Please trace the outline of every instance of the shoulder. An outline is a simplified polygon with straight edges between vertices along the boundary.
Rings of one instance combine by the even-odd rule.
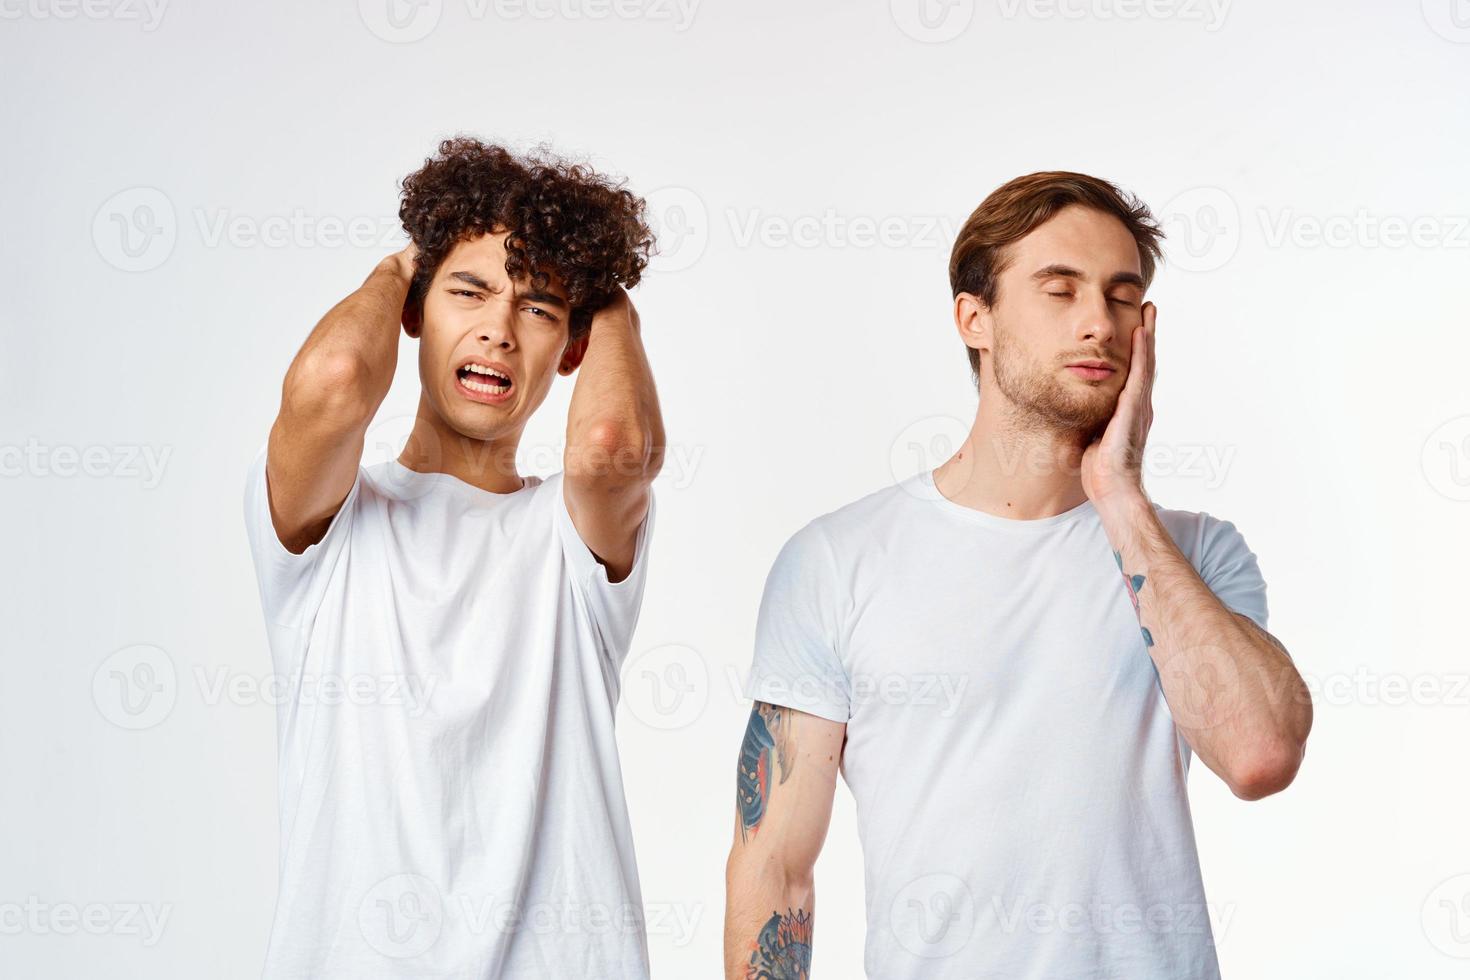
[[[524,477],[525,485],[522,492],[526,494],[532,507],[545,510],[567,512],[564,494],[564,472],[558,471],[545,476],[529,475]]]
[[[916,498],[900,483],[878,489],[812,519],[791,535],[783,549],[783,554],[796,553],[810,560],[821,560],[839,563],[859,555],[898,523],[904,511],[916,504]]]
[[[1208,512],[1167,508],[1154,504],[1155,512],[1181,552],[1198,568],[1210,558],[1243,550],[1249,552],[1241,532],[1233,522],[1216,516]]]

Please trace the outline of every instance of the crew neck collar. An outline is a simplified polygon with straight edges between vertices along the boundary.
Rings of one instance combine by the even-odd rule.
[[[944,495],[934,481],[932,470],[924,470],[908,479],[908,489],[913,496],[942,512],[974,524],[1017,533],[1037,533],[1076,522],[1095,515],[1096,511],[1090,499],[1058,514],[1034,519],[1013,519],[959,504]]]
[[[503,493],[487,490],[469,483],[454,475],[440,471],[415,471],[393,457],[385,462],[388,478],[395,486],[408,488],[412,496],[414,491],[421,492],[429,487],[443,487],[458,494],[481,500],[507,499],[534,487],[542,481],[538,476],[521,476],[522,486],[514,490]]]

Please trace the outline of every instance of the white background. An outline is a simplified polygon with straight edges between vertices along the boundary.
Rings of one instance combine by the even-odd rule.
[[[1156,282],[1160,368],[1148,489],[1157,502],[1234,520],[1258,555],[1269,584],[1272,624],[1318,693],[1316,722],[1302,774],[1285,795],[1246,805],[1198,766],[1190,790],[1225,975],[1238,978],[1459,978],[1470,968],[1465,557],[1470,551],[1469,169],[1470,7],[1462,0],[1273,3],[971,0],[826,2],[618,0],[438,0],[317,4],[0,0],[4,229],[0,244],[3,681],[0,692],[0,969],[6,976],[249,977],[260,972],[276,888],[275,744],[265,639],[240,513],[243,471],[267,434],[285,367],[312,324],[396,245],[396,185],[443,137],[462,131],[523,147],[540,140],[627,177],[654,207],[666,251],[637,294],[671,439],[646,602],[625,680],[619,735],[658,978],[716,976],[736,751],[747,708],[739,697],[763,578],[781,542],[810,518],[938,461],[975,408],[964,353],[950,326],[946,262],[955,227],[1000,182],[1039,169],[1081,169],[1138,192],[1167,224],[1169,259]],[[862,877],[850,796],[843,786],[818,875],[817,975],[833,980],[861,975]],[[409,341],[368,453],[374,462],[397,449],[416,401],[415,351]],[[561,381],[526,437],[536,472],[553,470],[571,382]],[[94,935],[71,919],[96,902]],[[956,844],[986,828],[955,823]]]

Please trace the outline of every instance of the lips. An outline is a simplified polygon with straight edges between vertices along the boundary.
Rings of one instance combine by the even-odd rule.
[[[514,386],[514,379],[509,368],[504,364],[480,358],[469,358],[456,369],[456,386],[460,393],[471,400],[483,403],[494,404],[508,399]]]
[[[1094,381],[1108,379],[1118,372],[1118,368],[1110,362],[1098,359],[1085,359],[1068,364],[1067,369],[1075,375],[1084,379]]]

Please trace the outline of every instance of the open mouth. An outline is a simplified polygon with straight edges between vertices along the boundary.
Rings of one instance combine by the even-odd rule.
[[[460,386],[471,394],[488,400],[492,399],[497,400],[509,394],[513,385],[513,380],[506,374],[489,366],[476,363],[462,365],[456,372]]]

